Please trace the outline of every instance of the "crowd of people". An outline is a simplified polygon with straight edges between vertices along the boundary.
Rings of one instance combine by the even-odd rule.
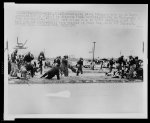
[[[8,57],[8,74],[10,74],[10,76],[15,77],[24,76],[24,78],[26,74],[27,76],[28,71],[32,77],[33,77],[35,73],[36,66],[35,62],[34,64],[31,64],[31,62],[34,58],[33,53],[32,55],[29,51],[26,55],[20,55],[16,54],[18,53],[18,50],[16,50],[10,55],[12,56]]]
[[[124,56],[122,56],[120,57],[116,60],[113,59],[113,58],[109,60],[108,65],[110,71],[105,74],[107,75],[111,75],[108,73],[112,73],[113,77],[118,77],[130,79],[134,78],[143,79],[143,65],[142,67],[143,61],[138,58],[138,56],[134,57],[133,56],[129,56],[129,58],[127,59],[124,58]],[[116,66],[114,71],[112,71],[114,67],[113,68],[114,64]]]
[[[37,64],[34,60],[34,55],[32,53],[28,52],[27,54],[23,55],[18,54],[18,50],[15,50],[8,59],[8,74],[10,74],[10,76],[19,78],[24,77],[22,78],[27,78],[27,75],[31,75],[29,76],[34,77],[35,73],[40,72],[40,73],[42,76],[40,78],[46,77],[44,78],[50,79],[54,77],[56,75],[58,80],[59,78],[60,80],[60,74],[61,76],[64,75],[66,77],[68,77],[69,74],[68,69],[71,69],[72,71],[72,72],[76,73],[77,77],[79,74],[79,73],[83,74],[82,68],[83,64],[83,58],[80,58],[78,62],[77,63],[76,68],[69,64],[68,60],[68,56],[66,55],[62,58],[59,56],[55,58],[52,65],[48,64],[45,60],[46,60],[44,53],[45,52],[40,52],[40,53],[37,59],[38,63],[38,66]],[[49,65],[49,70],[43,74],[43,66],[46,67],[46,66],[48,67]],[[45,64],[43,64],[43,61],[45,61],[45,62]]]
[[[79,74],[83,74],[83,58],[81,58],[76,62],[76,66],[75,67],[70,64],[68,60],[68,56],[66,55],[61,58],[61,56],[56,57],[51,65],[46,62],[46,58],[45,57],[44,52],[40,52],[40,53],[37,59],[38,63],[37,63],[34,61],[35,59],[33,54],[29,52],[27,54],[23,55],[18,54],[18,50],[15,50],[8,59],[8,74],[10,74],[10,76],[15,77],[22,78],[20,77],[27,78],[27,75],[31,75],[29,76],[34,77],[35,73],[39,73],[38,72],[42,75],[40,78],[44,78],[50,79],[54,77],[56,75],[58,80],[59,78],[60,80],[60,75],[63,76],[68,77],[69,73],[68,69],[69,69],[73,72],[76,73],[76,76],[79,76]],[[109,72],[105,72],[107,76],[111,75],[114,77],[118,77],[130,79],[133,78],[143,79],[143,73],[142,62],[144,62],[137,57],[129,56],[129,59],[125,59],[124,56],[122,56],[117,59],[115,59],[111,58],[108,62],[107,67],[109,68]],[[45,67],[47,66],[49,70],[43,74],[43,66]],[[99,63],[101,64],[100,69],[103,69],[103,61],[99,61],[101,62],[95,62],[95,64]],[[43,61],[45,61],[45,64],[43,64]]]

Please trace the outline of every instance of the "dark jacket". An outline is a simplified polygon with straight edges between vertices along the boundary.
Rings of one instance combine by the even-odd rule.
[[[41,52],[38,57],[38,61],[43,60],[45,60],[46,59],[44,54],[45,53]]]
[[[29,62],[31,62],[34,58],[35,57],[31,54],[27,54],[26,56],[25,54],[24,61]]]
[[[78,64],[81,68],[83,65],[83,60],[79,60],[77,63],[77,66]]]
[[[67,66],[68,66],[68,60],[64,58],[62,60],[62,65]]]
[[[14,51],[11,55],[11,59],[13,63],[17,60],[16,59],[17,53],[15,52]]]
[[[134,64],[136,64],[134,57],[133,59],[129,60],[129,65],[132,66]]]
[[[110,66],[112,66],[114,63],[114,61],[112,60],[109,61]]]
[[[123,63],[123,57],[119,57],[117,61],[120,65],[121,64]]]
[[[54,58],[54,63],[58,63],[56,64],[60,66],[61,62],[60,59],[56,58],[55,60]]]

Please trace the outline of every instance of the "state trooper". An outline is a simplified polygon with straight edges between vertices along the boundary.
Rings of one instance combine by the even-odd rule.
[[[77,68],[78,68],[76,76],[77,75],[78,76],[81,71],[81,74],[83,74],[83,69],[82,71],[83,63],[83,58],[80,58],[77,62]]]

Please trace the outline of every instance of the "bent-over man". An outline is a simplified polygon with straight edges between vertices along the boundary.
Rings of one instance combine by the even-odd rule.
[[[40,77],[42,78],[46,76],[46,79],[52,79],[56,74],[58,81],[60,79],[59,72],[59,67],[60,69],[59,65],[54,66],[52,69],[49,70],[43,75]]]

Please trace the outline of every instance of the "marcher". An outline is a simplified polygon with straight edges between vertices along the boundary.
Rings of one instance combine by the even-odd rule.
[[[129,56],[129,71],[128,78],[130,79],[134,77],[134,72],[136,68],[136,64],[135,59],[131,56]]]
[[[25,79],[27,79],[27,71],[25,65],[25,63],[22,63],[20,68],[21,76],[22,77]]]
[[[18,50],[16,49],[11,55],[11,67],[10,76],[16,77],[17,76],[18,68],[16,58],[17,60],[17,54]]]
[[[123,75],[122,71],[123,73],[122,68],[124,64],[124,56],[121,56],[121,58],[120,56],[116,62],[118,63],[117,69],[120,76],[121,75],[122,76]]]
[[[103,60],[101,60],[100,63],[100,69],[104,68],[103,67]]]
[[[79,73],[83,74],[83,69],[82,71],[83,63],[83,58],[80,58],[78,62],[77,63],[77,68],[78,68],[76,76],[77,75],[78,77]]]
[[[23,60],[21,56],[22,55],[19,55],[16,60],[17,62],[18,69],[20,70],[22,62],[23,62]]]
[[[136,74],[136,78],[140,78],[143,79],[143,70],[141,66],[140,61],[138,58],[138,56],[136,56],[135,59],[136,69],[135,67]]]

